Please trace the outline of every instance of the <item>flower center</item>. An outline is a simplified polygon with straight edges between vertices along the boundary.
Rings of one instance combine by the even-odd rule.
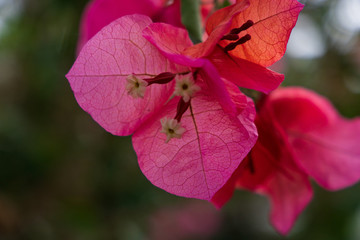
[[[196,92],[200,90],[200,87],[196,84],[195,83],[193,75],[193,73],[187,73],[189,74],[182,75],[178,75],[175,77],[176,83],[175,88],[174,95],[178,96],[182,96],[183,100],[186,102],[188,102],[189,101],[191,97],[193,97]]]
[[[143,98],[145,93],[146,86],[148,86],[148,83],[144,80],[132,74],[126,77],[127,83],[125,87],[128,94],[131,96],[135,98]]]
[[[170,119],[166,117],[160,120],[162,127],[162,128],[161,132],[165,134],[166,135],[166,139],[165,142],[167,143],[173,138],[181,138],[183,133],[186,131],[180,124],[176,119]]]

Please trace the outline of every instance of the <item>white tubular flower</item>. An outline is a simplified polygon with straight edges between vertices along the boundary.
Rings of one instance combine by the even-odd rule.
[[[126,78],[127,82],[126,87],[126,92],[127,90],[128,94],[135,98],[143,98],[145,93],[146,87],[148,84],[146,81],[132,74],[131,74]]]
[[[160,120],[162,127],[162,128],[161,132],[166,134],[167,137],[165,141],[167,143],[169,142],[171,138],[181,138],[183,133],[186,131],[180,124],[176,119],[169,119],[166,117]]]
[[[191,97],[193,97],[195,93],[201,89],[198,85],[196,85],[194,80],[193,79],[192,73],[188,73],[190,74],[182,75],[176,75],[175,79],[176,81],[174,95],[178,96],[182,96],[184,101],[187,102],[189,101]]]

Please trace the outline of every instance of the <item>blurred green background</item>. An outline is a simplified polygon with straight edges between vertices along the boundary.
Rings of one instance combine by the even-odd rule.
[[[129,137],[112,136],[95,123],[76,103],[69,85],[64,76],[74,62],[79,22],[86,0],[0,0],[0,240],[25,239],[43,240],[48,239],[75,240],[118,239],[284,239],[269,226],[268,218],[269,203],[264,197],[238,190],[231,201],[219,212],[206,202],[176,197],[153,186],[141,173]],[[345,117],[360,116],[360,42],[359,38],[360,22],[360,0],[313,0],[307,2],[289,45],[286,57],[273,67],[286,74],[285,85],[299,85],[308,87],[329,98]],[[315,192],[314,199],[300,217],[287,239],[360,240],[360,184],[338,192],[328,192],[314,185]]]

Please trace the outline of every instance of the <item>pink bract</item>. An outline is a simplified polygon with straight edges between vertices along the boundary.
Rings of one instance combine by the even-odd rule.
[[[252,121],[248,119],[248,111],[254,111],[253,104],[234,85],[232,99],[227,93],[226,87],[232,86],[229,82],[226,86],[221,80],[212,64],[206,59],[188,60],[187,56],[181,61],[163,54],[142,36],[143,30],[151,24],[150,18],[140,15],[132,15],[120,18],[104,28],[85,45],[67,76],[79,105],[86,111],[105,129],[115,135],[128,135],[133,134],[133,144],[138,156],[140,168],[148,179],[155,185],[171,193],[182,196],[210,200],[217,191],[224,185],[255,143],[257,136],[256,129]],[[163,72],[171,72],[175,74],[182,74],[186,72],[192,72],[197,76],[196,80],[201,89],[191,100],[190,107],[181,118],[181,125],[186,130],[180,139],[174,138],[169,143],[165,143],[166,135],[160,132],[161,128],[160,119],[164,117],[173,117],[176,113],[180,97],[175,97],[170,100],[174,87],[173,81],[167,84],[153,84],[147,87],[144,98],[135,99],[128,95],[125,88],[127,76],[132,75],[145,78],[154,77]],[[191,44],[185,30],[173,27],[172,33],[164,36],[170,39],[180,39],[178,47],[186,47]]]
[[[277,8],[265,1],[257,2],[244,0],[214,13],[207,23],[208,40],[193,47],[186,30],[163,23],[152,23],[149,17],[138,15],[125,16],[114,21],[102,29],[84,46],[74,65],[67,75],[79,105],[93,117],[106,130],[115,135],[133,135],[133,144],[138,156],[140,168],[148,179],[155,185],[171,193],[182,196],[211,200],[230,178],[255,143],[257,136],[256,128],[253,122],[255,112],[253,102],[244,96],[230,81],[240,86],[267,92],[277,87],[284,77],[267,69],[261,60],[271,58],[277,60],[279,51],[283,55],[289,32],[294,25],[302,5],[293,0],[284,0],[285,4],[275,1]],[[181,138],[173,138],[169,143],[161,128],[160,119],[177,116],[181,108],[180,96],[171,98],[174,87],[174,81],[164,84],[154,84],[147,86],[143,98],[134,98],[127,93],[126,78],[132,75],[142,79],[153,78],[160,74],[168,72],[178,75],[191,73],[201,90],[193,96],[181,119],[181,124],[185,131]],[[255,54],[246,59],[240,58],[241,54],[236,48],[253,49],[256,44],[252,47],[247,47],[250,42],[256,43],[263,41],[256,32],[265,23],[276,32],[279,37],[272,44],[276,51],[257,52],[258,60],[254,60]],[[235,49],[227,50],[231,41],[223,40],[232,28],[237,28],[249,20],[250,16],[256,23],[241,34],[249,32],[253,35],[252,39],[239,44]],[[287,25],[282,28],[275,25],[285,16],[289,16]],[[269,14],[260,14],[259,9],[269,8]],[[218,205],[227,200],[223,198]]]
[[[289,142],[294,150],[296,163],[321,186],[329,190],[338,190],[356,183],[360,178],[360,150],[359,146],[360,138],[360,118],[356,118],[351,120],[341,117],[328,100],[308,90],[297,88],[288,88],[287,91],[279,92],[275,92],[272,96],[272,101],[274,112],[278,119],[279,124],[286,130],[289,137]],[[284,114],[283,108],[288,111]]]
[[[180,1],[178,0],[174,1],[174,3],[168,6],[167,4],[168,0],[139,0],[135,1],[115,0],[92,0],[87,6],[82,17],[80,28],[80,35],[78,45],[78,51],[80,51],[84,44],[104,27],[120,17],[131,14],[140,14],[147,15],[155,21],[166,22],[176,26],[182,26],[180,12]]]
[[[297,217],[310,201],[312,197],[312,191],[309,180],[310,176],[324,188],[331,190],[337,190],[351,185],[360,180],[360,150],[358,146],[360,139],[360,118],[350,120],[342,118],[327,100],[311,91],[297,87],[277,89],[269,95],[259,106],[258,114],[255,121],[259,134],[259,139],[247,157],[242,163],[230,181],[215,195],[213,202],[218,205],[227,201],[233,192],[234,181],[238,181],[236,186],[267,195],[270,199],[272,207],[271,214],[271,222],[278,231],[283,234],[288,233]]]

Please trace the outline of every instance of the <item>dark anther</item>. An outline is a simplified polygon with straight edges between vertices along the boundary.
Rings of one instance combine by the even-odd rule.
[[[137,88],[141,85],[137,82],[135,84],[136,89]]]
[[[183,91],[184,90],[188,89],[188,85],[187,84],[183,84],[182,87]]]
[[[238,28],[235,28],[231,30],[229,35],[232,34],[238,34],[243,31],[247,30],[249,28],[254,25],[254,22],[250,20],[248,20],[248,21]]]
[[[184,114],[189,107],[190,106],[190,102],[191,101],[185,102],[182,97],[178,103],[177,108],[177,112],[175,118],[178,122],[180,122],[183,114]]]
[[[239,39],[239,36],[236,34],[228,34],[224,36],[220,39],[223,40],[232,40],[233,41]]]
[[[174,130],[170,128],[168,130],[169,133],[173,134],[174,132]]]
[[[239,41],[233,42],[227,45],[224,49],[225,53],[226,52],[230,51],[234,49],[239,45],[243,44],[251,39],[251,36],[248,34],[246,34],[246,35],[238,40]]]
[[[231,30],[229,34],[225,35],[220,39],[223,40],[228,40],[233,41],[239,39],[239,38],[238,34],[243,31],[247,30],[249,28],[254,25],[254,22],[250,20],[248,20],[248,21],[238,28],[235,28]]]
[[[148,85],[155,84],[153,83],[161,84],[165,84],[171,81],[175,78],[176,74],[175,74],[168,72],[163,72],[165,73],[161,73],[153,78],[148,78],[143,80],[147,81]]]
[[[193,73],[193,78],[195,81],[196,83],[197,76],[199,72],[198,68],[197,71],[196,69]]]
[[[253,160],[252,155],[252,151],[250,151],[248,155],[248,166],[251,174],[255,174],[255,169]]]

